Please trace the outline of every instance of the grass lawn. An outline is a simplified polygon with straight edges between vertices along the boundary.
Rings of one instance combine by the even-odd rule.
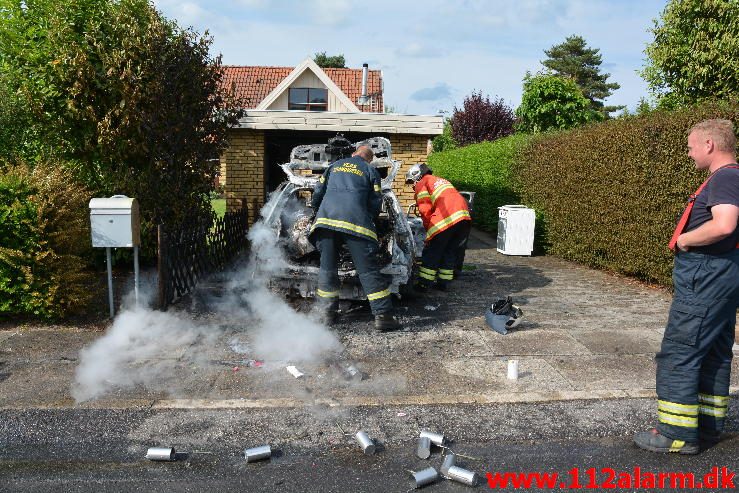
[[[211,202],[212,207],[216,214],[219,218],[224,216],[226,211],[226,199],[212,199]]]

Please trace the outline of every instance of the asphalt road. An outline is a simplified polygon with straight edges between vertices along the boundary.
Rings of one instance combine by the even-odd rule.
[[[371,421],[375,409],[355,409],[323,420],[323,427],[303,428],[304,421],[315,421],[315,410],[275,409],[249,410],[79,410],[7,410],[0,412],[0,491],[38,492],[51,491],[133,491],[366,492],[404,492],[414,487],[409,472],[432,466],[439,469],[442,459],[438,449],[428,461],[415,457],[417,429],[435,421],[413,418],[418,414],[438,416],[448,423],[454,423],[451,448],[471,458],[458,458],[459,464],[480,474],[482,480],[477,490],[490,490],[485,473],[559,473],[552,489],[568,490],[573,484],[575,467],[583,490],[602,491],[606,488],[591,488],[614,476],[614,483],[625,480],[621,472],[633,474],[636,467],[641,469],[641,481],[651,473],[693,472],[699,482],[714,467],[739,471],[739,436],[734,432],[718,445],[697,456],[659,455],[637,450],[631,443],[632,432],[639,427],[650,404],[640,400],[606,401],[607,406],[624,409],[629,418],[620,422],[598,419],[588,424],[577,416],[605,403],[580,402],[485,406],[421,407],[407,410],[409,415],[393,428],[394,436],[370,429],[370,436],[383,435],[378,452],[373,456],[364,456],[348,433],[364,420]],[[178,451],[177,462],[157,463],[144,459],[148,446],[173,445]],[[243,458],[243,448],[260,445],[268,441],[276,451],[269,461],[247,464]],[[423,489],[442,492],[470,490],[468,486],[442,480]],[[668,488],[615,488],[619,491],[683,491],[668,484]],[[509,484],[508,488],[497,487],[497,491],[520,491]],[[595,468],[595,483],[591,483],[589,468]],[[720,486],[703,491],[724,491]]]

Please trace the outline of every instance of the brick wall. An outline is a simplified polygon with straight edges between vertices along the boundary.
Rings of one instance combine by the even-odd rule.
[[[245,200],[250,209],[250,219],[254,219],[253,203],[260,209],[264,200],[265,133],[261,130],[243,129],[234,129],[229,136],[230,145],[221,158],[221,183],[225,184],[225,192],[228,210],[240,207]],[[409,205],[414,203],[412,187],[404,185],[405,175],[411,165],[427,161],[429,136],[403,134],[390,136],[393,154],[393,159],[399,160],[403,163],[396,177],[393,188],[404,209]]]
[[[265,135],[263,130],[239,129],[231,130],[229,138],[229,146],[221,158],[222,167],[221,180],[225,185],[225,192],[227,203],[227,208],[230,210],[241,207],[245,200],[249,207],[249,215],[252,222],[256,215],[254,209],[254,203],[259,209],[263,205],[264,193],[264,186]]]
[[[428,146],[429,136],[404,134],[390,135],[392,149],[393,159],[402,161],[402,166],[395,178],[393,188],[401,203],[405,211],[407,206],[414,203],[414,194],[412,186],[405,184],[405,177],[406,173],[411,166],[418,163],[426,163],[428,155]]]

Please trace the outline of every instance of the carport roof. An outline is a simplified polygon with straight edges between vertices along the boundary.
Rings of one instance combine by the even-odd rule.
[[[441,134],[443,130],[443,120],[442,116],[392,114],[378,113],[354,113],[318,112],[287,110],[247,110],[245,116],[241,118],[236,128],[252,129],[289,130],[300,130],[379,133],[396,134],[437,135]]]

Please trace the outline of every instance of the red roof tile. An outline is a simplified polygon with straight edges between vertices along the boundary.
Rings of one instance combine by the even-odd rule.
[[[224,66],[224,84],[228,87],[235,83],[236,95],[246,100],[246,109],[256,108],[269,94],[275,88],[295,69],[291,67],[243,66]],[[324,71],[327,75],[360,110],[367,112],[383,110],[383,100],[381,70],[368,70],[367,93],[374,96],[374,105],[358,106],[357,101],[361,94],[361,88],[362,70],[345,68],[325,68]]]

